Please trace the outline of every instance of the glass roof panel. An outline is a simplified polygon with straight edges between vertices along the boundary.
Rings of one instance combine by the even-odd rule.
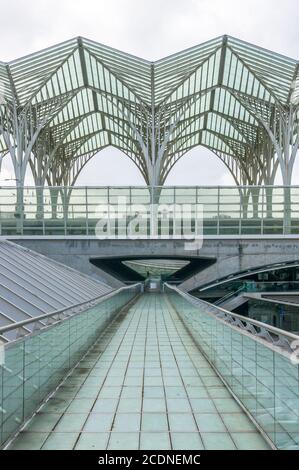
[[[278,110],[299,104],[299,62],[292,59],[227,36],[223,36],[154,62],[150,62],[84,38],[76,38],[8,63],[0,63],[0,97],[1,113],[0,118],[5,130],[11,131],[13,109],[30,120],[30,125],[34,126],[43,121],[44,135],[50,135],[49,145],[61,147],[62,142],[69,156],[88,155],[111,143],[125,149],[142,167],[145,156],[152,154],[153,137],[157,154],[162,143],[166,140],[165,152],[176,159],[179,154],[192,146],[202,144],[217,152],[229,155],[243,155],[245,146],[257,144],[263,137],[262,119],[269,122],[274,109]],[[3,138],[0,127],[0,150],[5,151]]]

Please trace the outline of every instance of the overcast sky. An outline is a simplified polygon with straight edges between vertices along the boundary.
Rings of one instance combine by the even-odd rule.
[[[0,60],[8,61],[76,36],[80,35],[150,60],[157,59],[223,34],[228,34],[297,59],[299,54],[298,0],[125,0],[0,0]],[[168,178],[167,184],[233,184],[232,179],[220,161],[207,150],[199,147],[186,155],[177,165]],[[113,148],[99,153],[83,171],[78,181],[79,184],[91,184],[95,185],[144,184],[133,163]],[[9,166],[6,162],[0,180],[0,184],[4,184],[4,179],[13,177]],[[295,177],[293,182],[299,183],[299,177]]]

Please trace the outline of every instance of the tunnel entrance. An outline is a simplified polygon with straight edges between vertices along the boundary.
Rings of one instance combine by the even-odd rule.
[[[211,258],[180,256],[157,256],[149,255],[147,256],[133,256],[94,258],[90,258],[90,263],[121,281],[127,283],[143,281],[152,278],[159,278],[163,281],[179,284],[216,262],[216,259]]]

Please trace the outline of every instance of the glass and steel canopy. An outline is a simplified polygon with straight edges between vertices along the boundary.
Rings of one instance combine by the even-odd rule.
[[[37,185],[73,184],[84,165],[99,151],[110,145],[120,149],[135,162],[148,184],[163,184],[170,170],[180,157],[197,145],[203,145],[217,154],[233,174],[237,184],[273,184],[276,171],[280,166],[284,184],[290,184],[293,164],[299,147],[299,62],[225,35],[155,62],[148,61],[80,37],[65,42],[47,49],[7,63],[0,62],[0,156],[11,155],[17,179],[22,185],[29,163]]]
[[[134,260],[130,260],[122,261],[123,264],[140,274],[144,278],[156,276],[156,277],[165,279],[169,277],[173,274],[189,264],[191,262],[187,260],[167,259],[136,259]]]

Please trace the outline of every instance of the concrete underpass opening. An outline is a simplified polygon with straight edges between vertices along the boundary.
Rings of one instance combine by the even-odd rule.
[[[212,258],[177,256],[155,256],[149,255],[145,256],[131,256],[101,257],[90,258],[90,263],[105,272],[121,281],[126,283],[142,281],[152,277],[159,277],[163,281],[179,284],[215,263],[216,259]]]

